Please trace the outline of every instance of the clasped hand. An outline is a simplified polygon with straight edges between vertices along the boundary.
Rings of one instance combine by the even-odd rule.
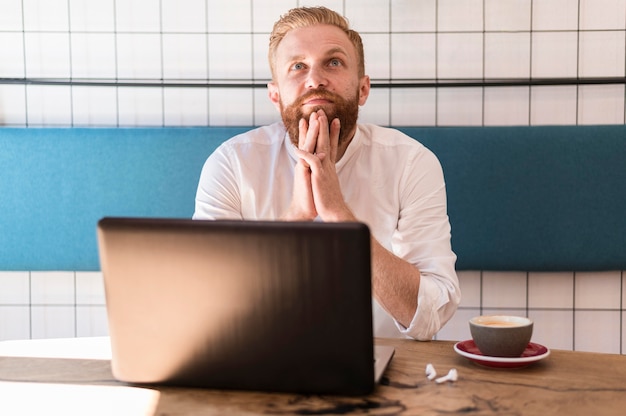
[[[286,217],[290,220],[312,220],[319,215],[323,221],[354,221],[354,217],[343,198],[335,166],[338,150],[339,133],[341,128],[340,121],[336,118],[330,122],[322,109],[310,114],[308,121],[304,118],[300,120],[297,155],[299,159],[295,167],[294,178],[294,187],[291,203]]]

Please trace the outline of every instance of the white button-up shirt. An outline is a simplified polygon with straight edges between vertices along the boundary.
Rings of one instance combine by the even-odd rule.
[[[374,335],[380,337],[409,337],[427,341],[452,317],[460,301],[460,291],[455,269],[456,256],[451,249],[449,220],[447,214],[445,183],[440,163],[434,154],[417,141],[396,130],[368,124],[359,124],[355,135],[342,158],[335,165],[345,201],[358,219],[368,225],[374,238],[386,248],[417,267],[421,274],[417,311],[408,329],[398,323],[373,299]],[[282,123],[275,123],[237,136],[223,143],[207,160],[202,171],[196,196],[195,219],[223,219],[276,220],[285,212],[291,201],[294,171],[297,160],[293,146]]]

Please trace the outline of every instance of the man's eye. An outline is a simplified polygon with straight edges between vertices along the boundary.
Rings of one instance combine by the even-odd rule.
[[[292,70],[300,70],[304,68],[304,64],[300,63],[295,63],[297,64],[292,65]]]
[[[331,65],[329,66],[335,66],[335,67],[343,65],[342,64],[342,62],[338,59],[332,59],[329,64]]]

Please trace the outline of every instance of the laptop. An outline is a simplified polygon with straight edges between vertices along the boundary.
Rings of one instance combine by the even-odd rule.
[[[372,325],[370,234],[368,227],[361,223],[290,222],[107,217],[100,220],[97,228],[100,259],[104,282],[112,357],[112,371],[117,380],[135,384],[152,384],[206,388],[323,394],[361,395],[371,393],[395,352],[392,347],[378,347],[375,356]]]

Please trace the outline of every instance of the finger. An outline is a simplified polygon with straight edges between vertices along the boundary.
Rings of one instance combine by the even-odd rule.
[[[299,161],[302,166],[306,169],[309,170],[310,168],[310,166],[305,159],[301,158],[300,157]]]
[[[330,128],[330,151],[331,161],[336,161],[338,149],[338,144],[341,126],[339,118],[335,118],[331,123]]]
[[[308,125],[307,120],[303,118],[299,120],[299,131],[298,142],[298,146],[300,149],[304,148],[308,129]]]
[[[301,149],[295,149],[296,156],[298,156],[300,163],[304,166],[313,170],[318,167],[320,162],[320,158],[315,154],[307,152]],[[325,158],[325,154],[324,155]]]
[[[319,133],[315,150],[316,153],[329,153],[330,149],[329,131],[329,127],[328,118],[324,111],[320,109],[318,112],[318,129]]]
[[[310,153],[314,153],[315,151],[319,129],[318,115],[314,111],[309,118],[308,123],[304,123],[308,125],[305,133],[303,136],[304,140],[300,149],[304,150]]]

